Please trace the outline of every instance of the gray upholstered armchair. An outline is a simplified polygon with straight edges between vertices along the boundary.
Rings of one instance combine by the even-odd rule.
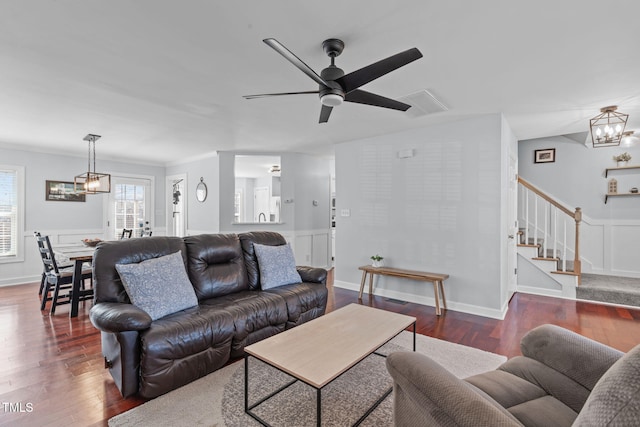
[[[522,356],[512,358],[495,370],[461,380],[424,355],[407,352],[392,353],[387,359],[387,367],[394,381],[394,422],[396,426],[532,426],[540,427],[561,426],[640,426],[640,344],[625,354],[575,333],[553,325],[543,325],[527,333],[521,341]]]

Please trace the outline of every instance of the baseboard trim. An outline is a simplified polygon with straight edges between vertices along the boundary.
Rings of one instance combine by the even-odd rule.
[[[563,294],[562,290],[557,290],[531,287],[527,286],[517,285],[517,293],[522,293],[543,296],[551,297],[569,300],[576,300],[576,298],[568,296]]]
[[[447,297],[447,302],[448,310],[456,311],[490,318],[502,320],[505,318],[508,307],[508,301],[502,309],[493,309],[452,301]],[[374,295],[395,299],[428,306],[435,307],[435,301],[434,297],[417,295],[394,290],[374,288]],[[360,284],[353,283],[335,280],[333,286],[359,292]],[[366,284],[364,297],[369,288]]]
[[[41,275],[37,275],[35,276],[29,276],[17,277],[5,279],[0,279],[0,287],[5,287],[9,286],[22,285],[38,282],[39,283],[41,279]]]

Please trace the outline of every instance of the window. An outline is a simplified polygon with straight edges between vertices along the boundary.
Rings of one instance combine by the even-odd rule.
[[[151,185],[151,181],[147,179],[120,177],[113,177],[109,205],[110,205],[108,234],[111,239],[119,239],[123,229],[133,229],[132,237],[137,237],[141,236],[145,230],[150,231],[149,217],[151,212],[150,203]]]
[[[0,262],[13,262],[22,260],[22,246],[20,240],[22,236],[22,219],[24,202],[23,197],[24,168],[20,166],[6,165],[0,165]]]

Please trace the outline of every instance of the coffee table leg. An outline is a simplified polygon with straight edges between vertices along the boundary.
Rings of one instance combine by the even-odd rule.
[[[321,427],[321,406],[322,408],[321,401],[321,389],[318,388],[317,391],[317,424],[316,422],[317,427]]]
[[[244,374],[244,397],[245,409],[245,413],[249,413],[248,392],[248,388],[249,384],[248,379],[248,359],[249,355],[245,353]]]

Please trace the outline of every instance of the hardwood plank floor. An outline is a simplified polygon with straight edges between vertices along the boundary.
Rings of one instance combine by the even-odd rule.
[[[99,333],[91,324],[88,317],[90,302],[81,303],[79,316],[71,320],[68,316],[69,306],[61,306],[54,317],[39,311],[38,284],[25,285],[0,288],[0,426],[104,426],[109,418],[143,403],[141,398],[123,399],[103,366]],[[419,333],[505,355],[511,357],[519,354],[519,340],[527,330],[544,323],[553,323],[625,351],[640,343],[640,311],[618,307],[522,294],[516,294],[510,303],[508,314],[504,320],[496,320],[447,310],[442,317],[435,316],[435,308],[411,303],[402,304],[375,296],[370,298],[365,294],[364,304],[417,317],[417,329]],[[329,286],[330,292],[328,311],[359,301],[355,292]]]

